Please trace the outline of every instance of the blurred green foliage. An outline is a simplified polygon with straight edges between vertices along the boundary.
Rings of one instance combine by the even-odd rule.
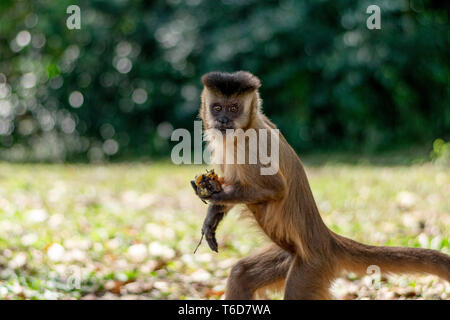
[[[9,160],[49,160],[88,159],[92,161],[138,155],[156,156],[169,154],[171,129],[180,127],[192,129],[199,105],[200,75],[211,70],[233,71],[240,69],[249,70],[261,78],[264,109],[297,150],[353,150],[372,151],[402,144],[427,142],[440,137],[446,138],[450,131],[450,36],[448,3],[423,0],[361,1],[225,0],[221,1],[189,0],[148,1],[134,0],[53,1],[47,0],[28,1],[2,0],[0,4],[0,157]],[[81,7],[81,30],[68,30],[66,7],[75,3]],[[381,30],[368,30],[366,8],[373,3],[381,7]]]
[[[431,157],[433,161],[437,163],[447,165],[445,164],[450,164],[450,142],[445,142],[444,140],[440,139],[436,139],[433,143],[433,150],[431,153]]]

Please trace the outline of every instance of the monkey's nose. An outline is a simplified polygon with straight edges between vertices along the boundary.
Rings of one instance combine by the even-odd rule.
[[[217,121],[222,124],[227,124],[229,121],[229,119],[225,117],[221,117],[217,118]]]

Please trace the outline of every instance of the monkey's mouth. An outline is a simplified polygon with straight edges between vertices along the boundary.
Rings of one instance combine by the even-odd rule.
[[[226,130],[234,130],[234,126],[232,125],[216,125],[215,128],[219,130],[222,134],[226,134]]]

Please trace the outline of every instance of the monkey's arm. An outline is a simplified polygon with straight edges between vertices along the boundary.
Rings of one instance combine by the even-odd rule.
[[[286,185],[284,179],[280,174],[278,174],[269,177],[268,179],[266,175],[264,183],[244,185],[238,182],[232,184],[224,187],[222,191],[211,195],[208,199],[214,204],[218,204],[227,205],[240,203],[249,204],[281,199],[284,195],[286,190]]]

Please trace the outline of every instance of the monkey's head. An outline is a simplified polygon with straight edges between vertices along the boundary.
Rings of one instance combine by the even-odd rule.
[[[202,94],[202,103],[200,115],[206,129],[214,128],[224,132],[228,129],[245,129],[249,127],[254,114],[258,111],[259,105],[259,100],[258,89],[261,85],[260,81],[257,77],[250,73],[245,71],[239,71],[234,73],[218,72],[212,72],[205,74],[202,78],[204,88]]]

